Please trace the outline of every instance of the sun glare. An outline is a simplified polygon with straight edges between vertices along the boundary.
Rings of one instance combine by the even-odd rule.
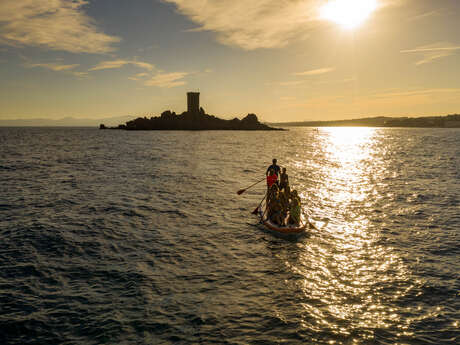
[[[329,0],[320,10],[320,17],[323,19],[332,21],[347,29],[353,29],[361,25],[371,14],[377,7],[377,0]]]

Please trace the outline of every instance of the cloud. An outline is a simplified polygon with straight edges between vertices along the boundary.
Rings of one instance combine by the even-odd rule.
[[[163,0],[167,2],[175,4],[178,12],[185,16],[198,25],[198,27],[189,31],[208,31],[215,32],[220,43],[231,46],[235,46],[247,50],[252,50],[262,48],[277,48],[285,46],[294,40],[307,38],[313,33],[315,29],[324,24],[325,20],[320,18],[320,9],[324,4],[326,0],[234,0],[230,1],[220,0]],[[403,0],[379,0],[379,8],[398,5]]]
[[[135,76],[128,77],[128,79],[138,81],[142,79],[143,78],[147,77],[150,74],[146,73],[138,73],[134,75]]]
[[[316,82],[316,84],[334,84],[349,83],[357,81],[357,78],[355,77],[349,77],[351,78],[347,78],[338,80],[324,80]]]
[[[283,81],[278,83],[278,85],[283,86],[295,86],[303,84],[306,81],[302,80],[295,80],[293,81]]]
[[[422,89],[405,91],[395,92],[390,92],[379,94],[375,94],[370,98],[379,99],[386,99],[391,100],[395,98],[401,98],[423,96],[429,96],[430,98],[437,94],[444,94],[459,93],[460,89],[454,88],[438,88],[436,89]]]
[[[301,102],[287,102],[283,107],[290,108],[298,108],[302,109],[302,114],[306,111],[316,112],[320,109],[327,109],[330,118],[333,114],[337,118],[380,115],[391,116],[399,116],[403,114],[414,114],[418,116],[435,114],[441,112],[455,112],[455,107],[458,107],[458,99],[460,99],[460,88],[433,88],[429,89],[419,89],[405,90],[399,89],[382,91],[371,94],[363,95],[357,95],[353,92],[346,95],[335,95],[312,98],[307,101]]]
[[[104,61],[100,63],[94,67],[90,68],[89,71],[93,71],[111,69],[117,69],[122,67],[126,65],[133,65],[150,71],[154,69],[154,65],[153,65],[149,63],[132,60],[122,60],[118,60]]]
[[[460,50],[460,45],[455,45],[449,42],[439,42],[432,44],[423,46],[413,49],[401,50],[400,53],[417,53],[423,56],[423,58],[415,63],[416,65],[420,65],[432,62],[435,60],[453,55],[455,54],[457,50]]]
[[[193,31],[212,31],[217,33],[217,40],[223,44],[240,47],[246,50],[251,50],[261,48],[272,48],[285,46],[291,40],[295,38],[307,37],[312,29],[318,22],[318,9],[321,2],[317,0],[306,0],[302,1],[292,0],[248,0],[218,1],[196,0],[164,0],[176,5],[179,12],[200,26]]]
[[[67,71],[75,68],[81,65],[77,64],[73,64],[67,65],[63,64],[51,63],[30,63],[25,65],[25,66],[30,68],[39,67],[48,69],[54,71]]]
[[[319,75],[323,74],[328,73],[335,70],[335,68],[318,68],[320,69],[315,69],[302,72],[295,73],[292,75],[302,76],[306,76]]]
[[[110,36],[98,30],[90,17],[85,14],[81,8],[89,2],[82,0],[75,0],[71,1],[63,0],[0,0],[0,43],[15,46],[33,46],[76,53],[106,53],[115,49],[111,45],[121,40],[117,37]]]
[[[431,107],[438,108],[446,106],[448,104],[458,104],[458,100],[460,96],[460,88],[432,88],[430,89],[396,90],[377,93],[355,98],[354,103],[362,109],[380,109],[380,112],[387,113],[415,112],[415,111],[423,113]]]
[[[410,21],[414,21],[424,19],[429,17],[438,16],[445,10],[443,9],[436,9],[438,10],[434,10],[417,15],[409,18],[408,20]]]
[[[84,78],[88,77],[88,72],[82,72],[76,71],[72,71],[71,74],[72,74],[80,79],[84,79]]]
[[[170,88],[178,86],[185,85],[187,81],[183,80],[189,73],[187,72],[174,72],[170,73],[161,73],[154,76],[150,80],[145,81],[144,85],[149,86],[155,86],[165,88]]]

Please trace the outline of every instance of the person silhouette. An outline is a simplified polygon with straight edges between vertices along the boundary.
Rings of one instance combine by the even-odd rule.
[[[273,169],[276,175],[279,176],[281,168],[277,165],[277,160],[275,157],[272,161],[272,165],[271,165],[267,168],[266,175],[268,176],[270,169]]]

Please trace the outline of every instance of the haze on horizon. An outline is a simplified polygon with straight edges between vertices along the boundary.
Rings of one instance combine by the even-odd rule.
[[[373,116],[434,116],[460,112],[460,2],[449,0],[294,0],[287,1],[263,0],[204,1],[198,0],[116,0],[106,1],[84,0],[1,0],[0,8],[0,120],[43,118],[54,119],[66,117],[97,119],[112,116],[158,114],[167,109],[179,112],[185,110],[185,93],[190,90],[200,90],[202,105],[208,113],[227,118],[255,113],[264,121],[278,122],[312,120],[334,120]]]

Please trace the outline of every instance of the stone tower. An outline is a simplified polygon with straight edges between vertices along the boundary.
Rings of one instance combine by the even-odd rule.
[[[187,95],[187,109],[188,113],[199,113],[199,107],[200,109],[199,101],[199,97],[200,93],[198,92],[188,92]]]

